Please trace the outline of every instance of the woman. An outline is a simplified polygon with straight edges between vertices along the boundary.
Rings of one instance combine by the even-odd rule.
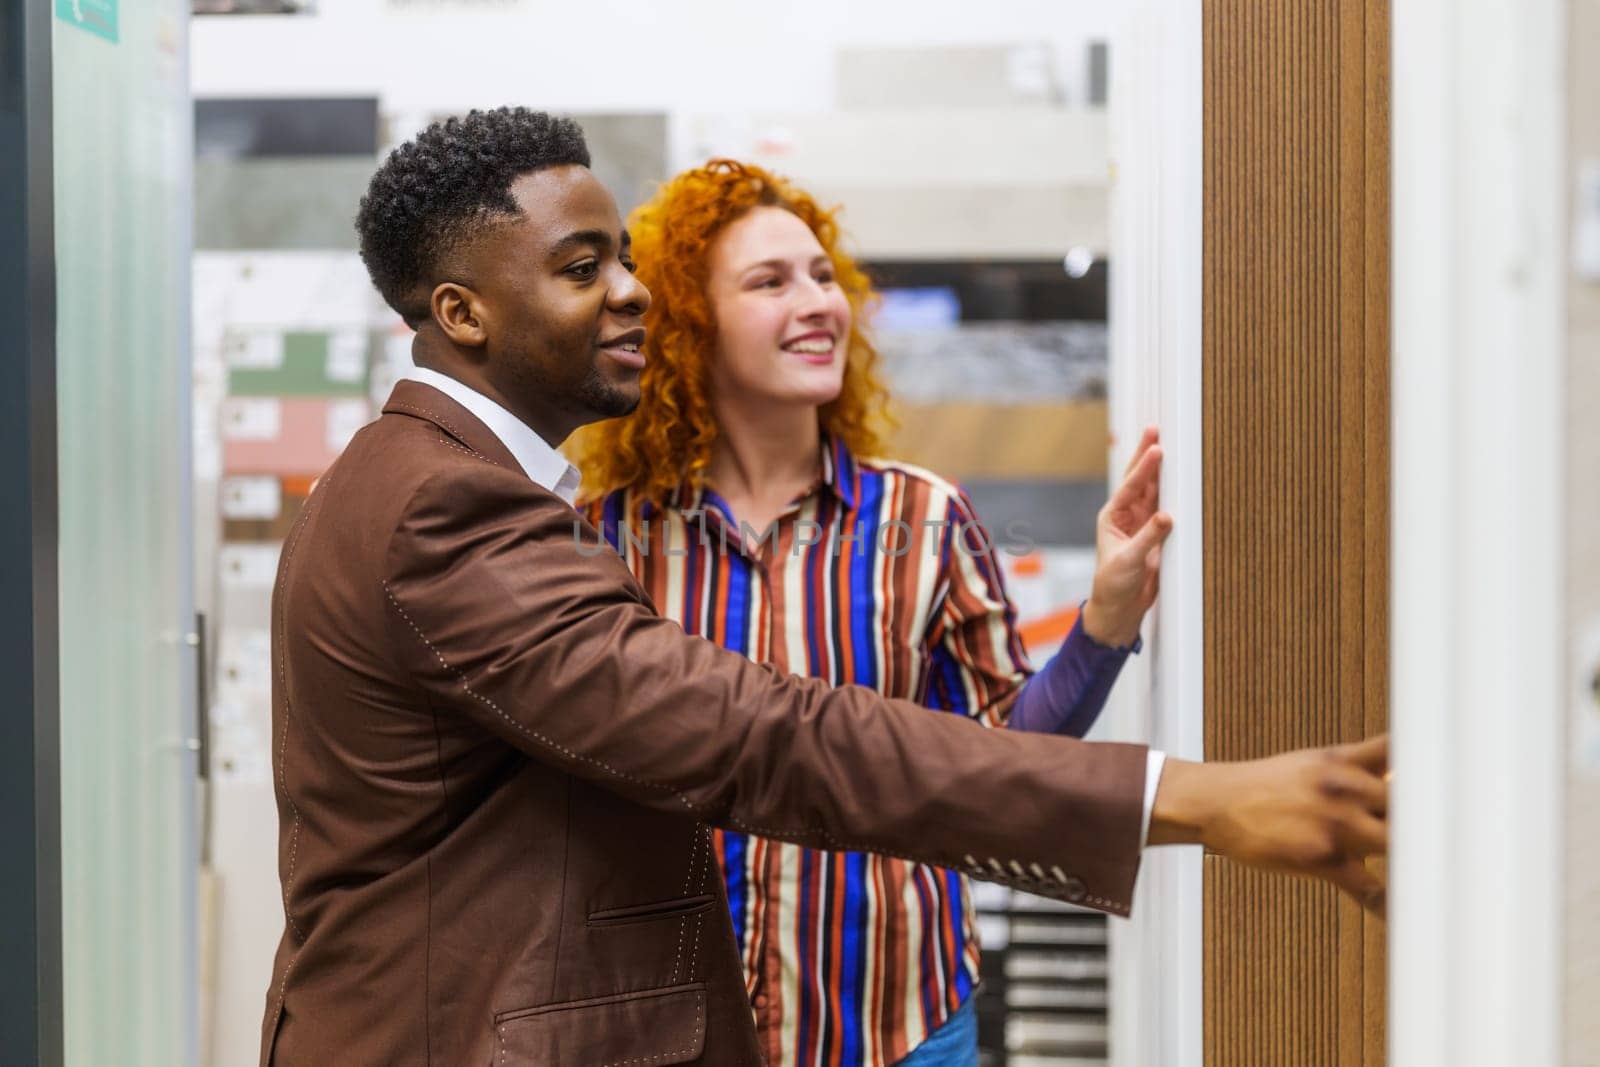
[[[1027,664],[990,540],[961,490],[930,472],[884,459],[876,426],[886,398],[861,319],[871,285],[841,246],[833,218],[808,195],[759,168],[716,160],[673,179],[629,220],[634,253],[652,297],[639,410],[631,417],[594,426],[575,441],[592,517],[650,592],[659,610],[687,629],[779,669],[864,686],[993,725],[1081,735],[1094,722],[1155,594],[1160,546],[1172,524],[1156,507],[1160,449],[1147,430],[1125,482],[1101,514],[1094,591],[1059,655],[1037,676]],[[976,1020],[970,995],[979,976],[976,928],[965,879],[957,873],[872,855],[824,852],[720,830],[714,834],[763,1048],[771,1064],[976,1064]]]

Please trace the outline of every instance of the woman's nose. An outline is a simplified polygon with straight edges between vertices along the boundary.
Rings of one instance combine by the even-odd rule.
[[[807,277],[798,283],[795,290],[799,313],[803,316],[820,314],[829,310],[830,302],[830,292],[829,287],[813,278]]]

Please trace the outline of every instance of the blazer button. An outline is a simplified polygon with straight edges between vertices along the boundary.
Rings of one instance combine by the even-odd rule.
[[[1063,892],[1067,900],[1075,903],[1080,902],[1087,896],[1087,887],[1083,880],[1074,876],[1070,876],[1063,882]]]
[[[752,1000],[753,1006],[758,1010],[766,1008],[768,1001],[767,995],[763,993],[758,993]]]

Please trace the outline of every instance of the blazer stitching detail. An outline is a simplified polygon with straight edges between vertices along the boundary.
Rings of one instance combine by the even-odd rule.
[[[626,1067],[637,1064],[642,1065],[658,1061],[671,1056],[682,1056],[693,1050],[704,1027],[705,998],[702,994],[697,1005],[695,1030],[688,1046],[683,1049],[670,1051],[646,1057],[636,1057],[605,1064],[601,1067]],[[507,1064],[508,1050],[505,1025],[499,1025],[498,1032],[500,1047],[499,1063]]]
[[[280,786],[291,810],[290,852],[287,875],[283,887],[283,903],[286,917],[303,944],[307,936],[292,912],[290,900],[297,858],[301,816],[288,788],[284,763],[286,758],[287,742],[289,732],[288,697],[285,693],[286,716],[278,753]],[[280,680],[285,676],[280,662]]]
[[[272,1028],[275,1032],[281,1018],[286,998],[287,981],[300,953],[298,950],[287,963],[280,983],[277,1006],[274,1013]],[[276,1035],[274,1034],[269,1040],[269,1048],[275,1043]]]
[[[733,816],[729,821],[735,827],[743,831],[778,840],[785,840],[815,848],[803,839],[809,835],[822,839],[831,851],[871,852],[925,866],[936,865],[902,853],[885,850],[880,847],[855,845],[837,839],[824,829],[818,828],[796,831],[754,827]],[[1048,881],[1041,882],[1028,878],[1004,877],[982,870],[983,880],[997,884],[1021,887],[1037,894],[1065,900],[1065,896],[1052,892],[1055,883]],[[1120,916],[1128,916],[1130,908],[1126,903],[1116,902],[1095,896],[1085,898]]]
[[[279,678],[284,690],[285,716],[283,736],[280,743],[278,766],[279,781],[292,813],[290,860],[288,874],[283,886],[282,895],[286,921],[299,936],[301,944],[285,965],[271,1027],[274,1032],[280,1022],[286,1000],[288,979],[308,937],[293,914],[290,904],[290,896],[297,856],[301,816],[287,785],[285,762],[291,705],[288,695],[284,660],[279,660]],[[303,511],[286,548],[282,571],[286,573],[311,511],[309,507]],[[325,473],[322,485],[331,484],[331,475]],[[269,1038],[269,1049],[276,1039],[275,1035]]]
[[[435,423],[450,433],[465,445],[466,435],[444,418],[433,411],[402,401],[391,401],[386,406],[386,407],[420,416]],[[501,464],[469,447],[465,449],[471,454],[492,463]]]
[[[592,765],[619,779],[652,789],[670,793],[692,812],[696,809],[686,795],[669,785],[643,779],[617,769],[602,761],[573,751],[541,733],[526,726],[504,712],[493,700],[474,691],[463,672],[451,666],[398,602],[387,582],[382,582],[384,592],[396,611],[446,670],[456,677],[467,694],[490,709],[515,730],[574,761]]]
[[[283,901],[287,921],[299,936],[303,945],[307,936],[292,912],[290,900],[297,862],[301,822],[301,816],[287,784],[285,762],[292,707],[286,683],[286,655],[279,659],[279,680],[284,692],[285,710],[285,722],[279,750],[279,781],[292,813],[288,870],[283,887]],[[286,575],[311,512],[307,507],[296,526],[292,540],[287,545],[282,571]],[[331,477],[325,474],[323,485],[331,484]],[[280,629],[283,624],[280,617]]]
[[[699,849],[702,842],[699,825],[697,824],[691,846],[691,854],[689,867],[681,896],[688,897],[693,887],[698,869],[696,858],[699,854]]]
[[[440,437],[436,443],[473,457],[490,463],[499,466],[494,460],[481,453],[461,445],[454,441]]]
[[[691,945],[689,964],[686,974],[686,980],[694,981],[698,954],[698,946],[703,923],[705,916],[705,912],[701,912],[696,915],[695,922],[695,930]]]
[[[712,846],[709,829],[702,825],[699,829],[699,837],[703,846],[700,885],[700,891],[704,893],[710,876],[710,865],[707,861],[710,855]],[[686,975],[687,980],[694,980],[698,957],[698,946],[705,913],[701,912],[696,914],[694,936],[691,943],[688,971]]]
[[[697,872],[701,841],[697,826],[691,842],[691,849],[684,887],[680,897],[688,897]],[[679,928],[674,965],[671,975],[670,983],[676,984],[680,974],[683,957],[683,948],[688,925],[688,915],[679,919]],[[693,963],[691,958],[691,971]]]
[[[705,1000],[702,995],[697,1006],[695,1031],[687,1047],[683,1049],[666,1052],[647,1057],[638,1057],[608,1062],[601,1067],[626,1067],[637,1064],[647,1064],[673,1056],[682,1056],[693,1050],[704,1027]]]
[[[678,919],[679,928],[677,937],[674,963],[669,980],[669,984],[677,984],[681,969],[684,943],[688,924],[687,916]],[[697,841],[692,846],[689,868],[692,872],[697,846]],[[682,895],[687,897],[687,888]]]

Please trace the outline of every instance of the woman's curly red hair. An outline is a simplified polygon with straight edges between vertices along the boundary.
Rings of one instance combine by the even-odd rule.
[[[596,424],[575,434],[569,447],[583,475],[585,497],[596,497],[628,486],[659,505],[681,484],[701,484],[719,431],[710,405],[708,363],[715,346],[714,319],[705,288],[709,247],[724,228],[759,205],[785,208],[806,223],[831,259],[836,279],[851,304],[852,322],[840,395],[818,410],[821,430],[838,438],[856,455],[880,455],[888,395],[877,374],[878,354],[863,330],[864,314],[874,295],[868,277],[843,249],[834,213],[782,178],[756,166],[720,158],[674,177],[631,215],[628,224],[639,276],[654,298],[644,317],[648,332],[639,408],[633,415]]]

